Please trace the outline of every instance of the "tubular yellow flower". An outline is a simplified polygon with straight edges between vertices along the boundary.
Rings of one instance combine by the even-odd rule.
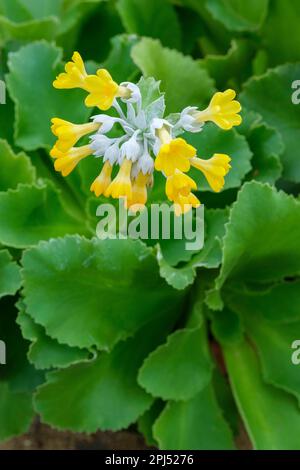
[[[67,89],[80,88],[84,88],[84,82],[87,76],[88,76],[85,68],[83,60],[78,52],[74,52],[72,57],[72,61],[68,62],[65,66],[65,72],[58,75],[56,79],[53,83],[53,86],[58,89]]]
[[[108,197],[110,196],[114,198],[125,198],[128,200],[132,200],[132,189],[131,174],[132,162],[125,158],[123,162],[117,175],[108,187],[105,193],[105,196]]]
[[[97,106],[102,110],[106,110],[110,108],[115,98],[119,93],[119,88],[123,88],[113,81],[112,77],[106,69],[99,69],[96,75],[92,75],[88,76],[85,80],[85,89],[90,93],[87,97],[85,101],[86,106],[91,107]]]
[[[113,166],[108,162],[110,161],[106,161],[103,166],[101,172],[91,185],[90,190],[95,193],[97,197],[105,193],[111,182],[111,175]]]
[[[228,89],[224,92],[217,92],[213,97],[210,102],[209,106],[203,111],[198,111],[194,112],[194,116],[197,122],[201,122],[212,121],[221,128],[225,130],[230,130],[234,126],[240,125],[242,121],[242,117],[238,114],[241,110],[241,106],[239,102],[234,99],[236,95],[235,91],[231,89]]]
[[[52,125],[51,129],[54,135],[58,137],[58,139],[56,143],[56,147],[63,152],[66,152],[76,144],[82,137],[99,129],[101,124],[97,123],[90,123],[79,125],[57,118],[53,118],[51,121],[53,125]]]
[[[54,166],[56,171],[60,172],[64,176],[68,176],[74,169],[81,160],[87,157],[92,154],[92,150],[89,145],[84,146],[70,149],[66,154],[62,152],[54,146],[51,152],[51,156],[56,159]]]
[[[177,138],[172,140],[168,143],[163,143],[155,160],[155,169],[163,172],[166,176],[170,176],[175,173],[176,168],[177,169],[183,172],[189,171],[190,167],[190,159],[196,155],[196,149],[192,146],[187,143],[183,138]]]
[[[147,199],[147,186],[152,178],[151,179],[151,175],[147,174],[145,175],[140,171],[135,179],[134,179],[132,187],[132,197],[131,199],[126,201],[126,208],[130,208],[137,205],[136,209],[140,208],[138,206],[142,207],[146,205]]]
[[[191,159],[191,165],[199,170],[203,173],[212,189],[216,192],[220,192],[223,187],[225,182],[224,177],[229,171],[231,167],[230,162],[231,160],[229,156],[224,154],[214,154],[214,156],[207,160],[196,158]]]
[[[166,187],[166,194],[169,200],[174,202],[174,208],[176,216],[178,216],[187,212],[193,207],[197,208],[200,204],[200,200],[190,191],[198,189],[194,180],[187,175],[176,169],[175,173],[167,178]]]

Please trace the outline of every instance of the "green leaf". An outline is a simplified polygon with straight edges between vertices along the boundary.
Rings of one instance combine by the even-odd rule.
[[[300,12],[300,3],[296,0],[273,0],[265,22],[262,28],[261,33],[263,44],[268,53],[268,59],[272,65],[276,65],[287,62],[295,62],[299,61],[299,50],[297,46],[297,42],[298,38],[297,31]]]
[[[221,264],[222,256],[221,241],[225,233],[225,224],[228,219],[228,213],[227,209],[209,209],[204,212],[205,221],[204,228],[205,232],[204,245],[201,250],[186,250],[186,239],[180,240],[160,241],[162,250],[158,250],[157,257],[160,268],[160,274],[170,285],[176,289],[184,289],[189,285],[193,283],[196,275],[196,268],[205,268],[209,269],[216,268]],[[187,263],[176,266],[172,266],[183,261],[187,261]]]
[[[258,29],[263,22],[267,14],[269,0],[251,0],[251,2],[247,2],[239,0],[206,0],[206,7],[215,19],[219,21],[227,28],[232,31],[253,31]]]
[[[213,83],[206,71],[198,62],[194,61],[191,57],[182,55],[180,52],[162,47],[159,41],[147,38],[143,38],[132,50],[132,56],[134,61],[146,77],[152,76],[157,80],[161,80],[161,89],[166,92],[166,98],[167,112],[176,112],[181,111],[183,107],[190,106],[205,105],[210,98],[214,91]]]
[[[15,189],[19,183],[26,183],[30,184],[34,182],[36,177],[35,169],[27,155],[23,153],[15,154],[12,149],[9,145],[7,141],[0,139],[0,159],[1,163],[0,186],[0,191],[5,191],[8,189]]]
[[[230,48],[225,55],[210,54],[201,59],[211,77],[216,81],[216,85],[219,90],[222,90],[228,87],[236,89],[238,87],[252,75],[252,62],[256,49],[255,43],[248,39],[233,39]]]
[[[138,74],[138,70],[131,57],[131,51],[133,46],[138,42],[138,38],[133,35],[129,35],[123,34],[115,36],[111,40],[111,49],[109,54],[103,65],[110,73],[115,81],[118,83],[125,81],[130,81]]]
[[[231,169],[225,178],[225,184],[223,190],[239,187],[246,174],[250,171],[251,167],[250,161],[252,156],[252,153],[244,136],[239,135],[236,130],[226,131],[220,129],[213,124],[207,124],[202,132],[191,134],[184,134],[185,139],[198,150],[198,156],[206,159],[212,157],[214,153],[223,153],[229,155],[231,159]],[[190,173],[198,184],[198,191],[212,191],[204,176],[200,171],[193,168]]]
[[[269,186],[257,182],[245,183],[239,193],[237,200],[232,207],[223,242],[223,262],[219,276],[216,282],[216,288],[221,288],[228,279],[237,282],[266,282],[279,280],[287,276],[292,276],[300,272],[300,253],[299,248],[300,226],[294,222],[300,218],[300,203],[292,197],[277,191]]]
[[[139,372],[138,381],[143,388],[152,395],[167,400],[187,400],[191,398],[208,385],[212,375],[212,364],[208,349],[206,334],[206,328],[202,316],[197,313],[197,326],[180,329],[173,333],[169,336],[166,343],[160,346],[148,356]]]
[[[165,450],[169,449],[178,450],[228,450],[234,448],[233,439],[229,427],[225,421],[216,400],[212,386],[208,385],[194,397],[187,401],[169,402],[154,425],[154,437],[158,441],[160,449]]]
[[[261,117],[255,113],[251,112],[247,112],[245,117],[243,117],[243,123],[242,127],[238,129],[246,137],[253,155],[252,162],[251,160],[252,169],[248,177],[255,180],[268,183],[273,184],[278,180],[282,172],[282,166],[280,158],[285,148],[281,135],[277,130],[268,126],[261,121]]]
[[[55,90],[52,84],[62,67],[60,63],[62,56],[62,50],[45,42],[36,42],[23,47],[19,51],[10,54],[8,64],[10,72],[7,76],[7,83],[10,94],[15,103],[16,109],[15,139],[17,144],[27,150],[34,150],[41,147],[48,148],[53,144],[55,140],[51,133],[50,126],[51,117],[59,117],[77,123],[86,122],[90,113],[88,109],[84,107],[83,101],[84,93],[80,90]]]
[[[64,208],[62,204],[60,195],[50,183],[47,185],[40,186],[36,185],[19,185],[17,189],[0,193],[0,219],[7,222],[0,225],[0,242],[5,245],[17,248],[24,248],[35,244],[41,240],[46,240],[52,237],[58,237],[68,233],[71,234],[80,232],[85,234],[85,228],[80,225]]]
[[[123,24],[128,33],[135,33],[141,36],[149,36],[155,38],[160,39],[163,45],[176,48],[179,48],[181,40],[181,35],[180,26],[174,8],[168,0],[118,0],[117,7],[119,13]]]
[[[34,365],[36,369],[41,369],[62,368],[67,367],[75,363],[88,359],[89,354],[88,351],[77,348],[71,348],[65,345],[60,344],[56,341],[47,336],[43,328],[33,322],[32,318],[21,309],[17,319],[17,322],[21,329],[23,337],[31,342],[27,355],[29,361]]]
[[[47,383],[39,388],[35,398],[35,407],[44,421],[56,427],[75,431],[94,432],[98,429],[105,430],[116,430],[128,427],[132,423],[150,407],[153,400],[137,383],[136,377],[139,368],[144,358],[163,338],[173,323],[169,314],[163,318],[153,321],[142,329],[135,337],[121,342],[109,353],[101,353],[97,359],[79,364],[63,370],[49,374]]]
[[[144,246],[140,241],[126,240],[88,240],[75,236],[62,239],[52,240],[47,243],[42,243],[24,254],[23,259],[24,294],[27,313],[33,318],[35,322],[44,326],[48,335],[69,346],[82,347],[98,346],[103,349],[111,348],[116,342],[131,335],[152,318],[161,318],[167,311],[179,312],[183,295],[173,290],[160,278],[156,261],[151,249]]]
[[[267,125],[276,129],[280,132],[283,141],[285,145],[285,149],[281,156],[283,167],[283,174],[284,178],[294,182],[300,182],[300,171],[298,161],[298,147],[297,143],[300,138],[300,106],[293,104],[292,99],[293,90],[291,87],[294,80],[298,80],[300,75],[300,64],[288,64],[269,71],[264,75],[258,78],[252,79],[248,82],[241,97],[241,101],[247,108],[260,114]],[[276,97],[275,106],[274,103],[274,97]]]
[[[292,343],[299,337],[298,334],[300,331],[300,321],[289,324],[273,324],[264,320],[259,316],[252,315],[246,318],[246,329],[252,341],[256,346],[261,363],[263,376],[265,381],[282,389],[296,396],[297,399],[300,400],[300,375],[297,367],[292,361],[292,353],[293,355]]]
[[[12,261],[12,257],[8,251],[9,250],[1,250],[0,253],[0,298],[9,295],[14,295],[21,286],[21,279],[19,267],[16,262]]]
[[[229,292],[225,292],[226,296],[226,301],[234,310],[239,312],[244,315],[253,316],[259,315],[261,318],[273,323],[283,323],[296,322],[300,320],[300,280],[283,282],[275,285],[261,293],[255,292],[250,293],[235,291]]]
[[[6,440],[12,437],[23,434],[28,430],[33,418],[32,401],[30,393],[12,393],[7,383],[0,382],[0,419],[1,423],[0,432],[0,441]]]
[[[224,348],[225,358],[231,384],[236,401],[251,440],[256,450],[299,450],[300,412],[295,398],[279,389],[263,382],[260,371],[258,360],[255,353],[245,340],[239,344],[229,345]]]

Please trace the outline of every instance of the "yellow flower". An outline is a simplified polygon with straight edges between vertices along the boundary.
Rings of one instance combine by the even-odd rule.
[[[102,110],[107,110],[111,107],[113,102],[115,98],[119,92],[119,86],[112,78],[108,71],[104,69],[98,70],[96,75],[92,75],[88,76],[85,80],[85,89],[90,93],[87,97],[85,101],[86,106],[91,107],[97,106]]]
[[[72,61],[68,62],[65,66],[65,72],[58,75],[57,79],[53,82],[53,86],[58,89],[67,89],[80,88],[84,88],[84,83],[87,76],[88,76],[85,68],[83,60],[78,52],[74,52],[72,57]]]
[[[92,150],[88,145],[84,146],[70,149],[67,153],[61,152],[55,145],[49,154],[56,159],[54,166],[56,171],[60,172],[64,176],[68,176],[73,170],[81,160],[92,154]]]
[[[112,196],[114,198],[125,198],[128,200],[132,200],[132,189],[131,174],[132,162],[126,159],[125,158],[117,175],[108,187],[105,193],[106,197]]]
[[[225,130],[230,130],[234,126],[240,125],[242,121],[242,117],[238,114],[241,110],[241,106],[239,102],[234,100],[236,94],[234,90],[228,89],[224,92],[216,92],[210,102],[209,106],[203,111],[197,111],[193,114],[197,122],[201,122],[212,121],[221,128]]]
[[[192,146],[187,143],[183,138],[177,138],[172,140],[168,143],[164,143],[160,148],[159,152],[155,160],[155,169],[163,172],[166,176],[170,176],[175,173],[176,168],[177,169],[183,172],[189,171],[190,167],[190,159],[196,155],[196,149]]]
[[[126,201],[125,208],[131,208],[132,206],[136,206],[134,209],[138,210],[143,207],[144,207],[147,201],[147,186],[151,180],[151,175],[147,174],[144,175],[143,172],[140,171],[135,179],[134,179],[132,187],[132,198]]]
[[[224,154],[214,154],[214,156],[207,160],[196,158],[191,159],[191,165],[199,170],[203,173],[212,189],[216,192],[219,192],[223,187],[225,182],[224,178],[231,168],[230,163],[231,160],[229,156]]]
[[[196,190],[197,186],[194,180],[187,175],[176,169],[175,173],[167,178],[166,187],[166,193],[169,200],[174,202],[174,208],[176,216],[178,216],[187,212],[193,207],[197,208],[200,204],[200,201],[198,199],[190,190]]]
[[[85,101],[86,106],[91,107],[97,106],[102,110],[106,110],[110,108],[115,98],[117,97],[127,98],[131,96],[131,91],[127,88],[123,86],[119,86],[112,78],[108,71],[105,69],[99,69],[95,75],[88,75],[85,68],[83,60],[78,52],[73,52],[72,61],[68,62],[65,67],[65,72],[60,74],[53,83],[54,88],[65,89],[79,88],[83,89],[89,93]]]
[[[99,123],[89,123],[81,125],[74,124],[70,122],[57,118],[53,118],[51,121],[53,125],[52,125],[51,129],[54,135],[58,137],[58,141],[56,143],[56,147],[63,152],[66,152],[76,144],[82,137],[99,129],[100,125]]]
[[[110,161],[106,161],[103,166],[101,172],[91,185],[90,190],[95,193],[97,197],[105,193],[111,182],[111,175],[113,166],[108,162]]]

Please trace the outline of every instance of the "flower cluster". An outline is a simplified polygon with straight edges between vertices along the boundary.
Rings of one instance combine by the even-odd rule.
[[[201,203],[193,192],[197,190],[197,183],[187,174],[192,166],[201,171],[214,191],[220,191],[224,185],[224,178],[230,168],[230,157],[224,154],[215,153],[211,159],[198,158],[196,149],[179,136],[185,132],[200,132],[206,122],[211,121],[224,130],[228,130],[241,123],[239,102],[234,100],[235,92],[229,89],[224,92],[216,92],[208,107],[202,111],[194,107],[187,107],[180,113],[164,118],[165,108],[164,96],[159,91],[159,84],[153,79],[141,79],[138,84],[127,82],[117,84],[106,69],[99,69],[95,75],[88,75],[81,57],[76,51],[71,61],[66,64],[64,73],[60,74],[53,83],[55,88],[63,89],[82,88],[88,93],[84,104],[89,107],[98,107],[102,112],[111,108],[115,111],[109,114],[98,114],[92,117],[89,124],[74,124],[58,118],[52,119],[52,132],[58,139],[50,154],[55,159],[55,169],[65,176],[69,175],[81,160],[91,155],[102,159],[101,172],[92,183],[91,190],[97,196],[103,195],[107,197],[124,198],[126,207],[135,210],[146,204],[148,188],[152,186],[154,170],[162,172],[166,179],[166,194],[169,200],[173,202],[176,215],[184,213],[194,207],[198,207]],[[88,145],[76,146],[77,142],[83,137],[90,134]]]

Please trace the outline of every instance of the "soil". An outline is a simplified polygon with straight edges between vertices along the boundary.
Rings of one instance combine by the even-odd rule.
[[[10,440],[4,443],[0,444],[0,450],[143,450],[148,448],[145,443],[143,437],[133,431],[107,432],[98,432],[92,435],[78,434],[67,432],[61,432],[53,429],[46,425],[35,422],[28,433],[19,437]]]

